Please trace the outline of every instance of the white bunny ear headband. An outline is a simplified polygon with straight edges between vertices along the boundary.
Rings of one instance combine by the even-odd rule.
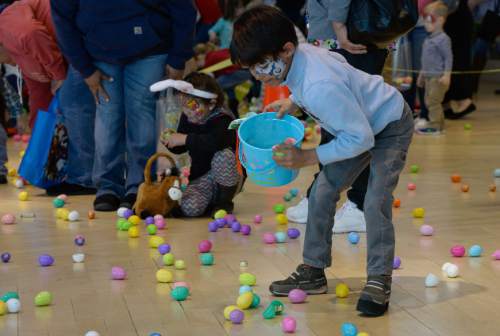
[[[207,91],[195,89],[191,83],[185,81],[179,80],[173,80],[170,79],[166,80],[160,81],[150,86],[150,92],[158,92],[163,91],[169,88],[173,88],[181,92],[197,97],[205,99],[214,99],[218,97],[217,94],[212,93]]]

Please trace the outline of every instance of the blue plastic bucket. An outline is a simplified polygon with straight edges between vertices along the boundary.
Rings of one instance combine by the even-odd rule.
[[[242,123],[238,129],[239,145],[239,158],[241,163],[245,168],[250,180],[256,184],[267,187],[276,187],[285,185],[293,181],[298,175],[298,169],[293,170],[278,166],[271,156],[273,156],[272,147],[276,145],[281,144],[288,138],[292,138],[296,140],[296,146],[300,148],[304,135],[304,126],[298,119],[292,116],[286,115],[281,119],[276,118],[276,113],[262,113],[249,118]]]

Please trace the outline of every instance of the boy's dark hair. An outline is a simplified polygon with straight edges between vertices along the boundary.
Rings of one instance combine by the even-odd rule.
[[[197,72],[194,72],[185,77],[184,81],[191,83],[195,89],[207,91],[212,93],[217,94],[216,103],[216,107],[223,107],[225,98],[224,93],[222,89],[214,78],[206,74],[201,73]],[[206,98],[202,100],[208,101]]]
[[[236,18],[236,14],[237,10],[241,5],[241,1],[239,0],[218,0],[218,4],[219,8],[221,11],[224,19],[229,20],[227,21],[232,21]]]
[[[234,24],[232,41],[230,47],[231,58],[233,63],[245,66],[251,66],[263,62],[267,56],[278,57],[279,53],[283,51],[283,47],[288,41],[298,46],[298,40],[293,23],[280,10],[270,6],[257,6],[245,12],[236,20]]]

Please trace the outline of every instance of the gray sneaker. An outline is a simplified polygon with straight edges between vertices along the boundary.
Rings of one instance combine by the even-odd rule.
[[[391,290],[392,279],[391,276],[383,276],[369,276],[366,284],[362,292],[358,301],[357,308],[358,311],[367,316],[382,316],[388,309]]]

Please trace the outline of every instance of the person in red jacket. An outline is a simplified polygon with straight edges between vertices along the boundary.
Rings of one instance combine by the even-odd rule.
[[[11,61],[19,66],[28,89],[30,114],[29,125],[33,127],[38,109],[46,110],[49,105],[55,91],[62,83],[66,76],[67,65],[61,53],[56,41],[55,29],[51,17],[49,0],[20,0],[3,9],[0,15],[0,58]]]

